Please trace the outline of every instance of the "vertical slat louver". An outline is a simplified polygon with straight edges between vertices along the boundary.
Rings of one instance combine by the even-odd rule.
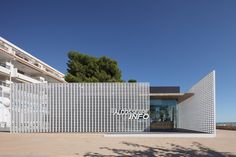
[[[149,83],[69,83],[63,84],[59,83],[37,84],[29,84],[17,83],[11,85],[11,128],[11,132],[15,133],[26,132],[142,132],[148,128],[150,123],[149,119],[129,119],[129,113],[121,113],[115,114],[115,112],[140,111],[149,111]]]

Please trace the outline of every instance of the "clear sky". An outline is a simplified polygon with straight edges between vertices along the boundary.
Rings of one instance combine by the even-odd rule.
[[[215,69],[216,71],[217,121],[236,121],[236,0],[177,0],[170,1],[166,0],[161,1],[155,0],[151,1],[145,0],[92,0],[76,1],[68,0],[63,1],[29,0],[2,0],[0,4],[0,35],[15,44],[62,72],[66,73],[67,52],[70,50],[75,50],[99,57],[105,55],[117,60],[122,71],[123,79],[126,80],[133,78],[139,81],[149,82],[153,85],[180,85],[183,92],[186,91],[195,83],[205,75]]]

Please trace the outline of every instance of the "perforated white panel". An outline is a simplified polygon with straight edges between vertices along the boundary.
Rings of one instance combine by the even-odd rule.
[[[132,112],[136,111],[141,112],[148,112],[150,107],[149,102],[149,83],[66,83],[62,84],[58,83],[49,83],[47,84],[13,84],[11,92],[12,92],[11,128],[11,132],[140,132],[148,130],[150,123],[149,119],[139,118],[141,119],[129,119],[128,111]],[[116,114],[113,112],[119,112]]]
[[[191,88],[188,92],[190,93],[194,93],[194,95],[188,99],[179,104],[178,105],[178,128],[186,129],[191,130],[203,132],[213,134],[215,134],[216,127],[215,118],[215,71],[212,72],[206,76]]]

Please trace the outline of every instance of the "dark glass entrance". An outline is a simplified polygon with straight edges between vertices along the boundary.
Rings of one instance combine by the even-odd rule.
[[[177,101],[174,99],[151,99],[150,102],[150,131],[170,131],[175,129],[177,124],[177,114],[176,116],[177,111],[176,107]]]

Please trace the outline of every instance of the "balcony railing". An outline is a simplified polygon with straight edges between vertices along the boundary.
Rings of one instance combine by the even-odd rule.
[[[1,72],[8,75],[10,74],[10,66],[5,65],[7,64],[0,63],[0,72]]]
[[[10,87],[10,84],[7,83],[3,81],[0,81],[0,85],[6,87]]]
[[[0,41],[0,48],[1,48],[6,51],[6,52],[14,55],[25,61],[29,64],[42,70],[43,71],[44,71],[56,77],[62,79],[60,80],[64,80],[63,76],[59,73],[55,71],[51,70],[48,69],[48,67],[35,60],[35,59],[21,51],[13,47],[12,47],[3,41]]]
[[[29,76],[19,73],[18,72],[17,77],[20,78],[22,80],[33,83],[42,83],[42,82],[33,78],[32,78]]]
[[[0,63],[0,66],[4,67],[10,70],[10,66],[5,64],[6,63]]]

